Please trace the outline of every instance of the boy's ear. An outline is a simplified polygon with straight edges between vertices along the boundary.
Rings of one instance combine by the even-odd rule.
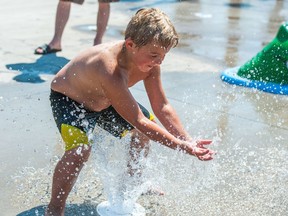
[[[126,49],[132,49],[136,47],[135,43],[132,41],[130,37],[126,39],[125,42]]]

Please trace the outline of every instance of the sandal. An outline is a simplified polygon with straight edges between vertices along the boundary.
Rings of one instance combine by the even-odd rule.
[[[45,44],[41,46],[39,46],[39,47],[35,49],[34,54],[43,55],[51,53],[55,53],[63,50],[59,49],[55,49],[50,47],[49,45]]]

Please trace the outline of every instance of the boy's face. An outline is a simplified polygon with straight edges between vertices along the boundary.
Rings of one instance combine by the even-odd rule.
[[[132,41],[133,45],[131,47],[133,59],[134,62],[137,66],[142,72],[149,72],[153,67],[158,66],[161,64],[164,59],[166,54],[168,53],[171,48],[171,47],[166,48],[161,46],[157,43],[151,43],[141,47],[136,47],[136,46]]]

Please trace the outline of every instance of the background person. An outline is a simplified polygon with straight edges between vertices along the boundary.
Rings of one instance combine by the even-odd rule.
[[[42,45],[35,49],[34,54],[42,55],[62,51],[62,37],[64,30],[69,18],[71,7],[71,2],[79,4],[83,4],[84,0],[60,0],[57,7],[55,23],[55,28],[53,37],[51,41],[47,44]],[[97,25],[97,29],[93,44],[96,45],[102,43],[102,39],[105,32],[109,20],[110,12],[110,2],[116,2],[119,0],[98,0],[98,11],[96,25]]]

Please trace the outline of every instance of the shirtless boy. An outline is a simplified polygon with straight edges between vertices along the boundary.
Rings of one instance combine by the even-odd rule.
[[[57,125],[65,144],[65,153],[56,166],[53,178],[52,193],[51,199],[45,215],[63,216],[66,200],[84,163],[88,159],[91,149],[87,134],[97,125],[105,129],[115,136],[121,138],[127,131],[131,131],[131,160],[137,160],[137,154],[142,151],[148,152],[149,139],[176,150],[181,150],[204,161],[212,159],[214,152],[204,146],[210,144],[212,140],[193,140],[185,130],[179,118],[166,97],[160,79],[160,66],[169,50],[178,44],[178,36],[169,18],[158,9],[140,9],[132,18],[127,27],[125,34],[125,40],[113,43],[97,45],[82,52],[59,71],[51,83],[51,93],[50,97],[53,114]],[[153,115],[142,106],[136,102],[131,93],[129,88],[139,81],[143,81],[153,111],[155,115],[165,128],[159,127],[153,119]]]

